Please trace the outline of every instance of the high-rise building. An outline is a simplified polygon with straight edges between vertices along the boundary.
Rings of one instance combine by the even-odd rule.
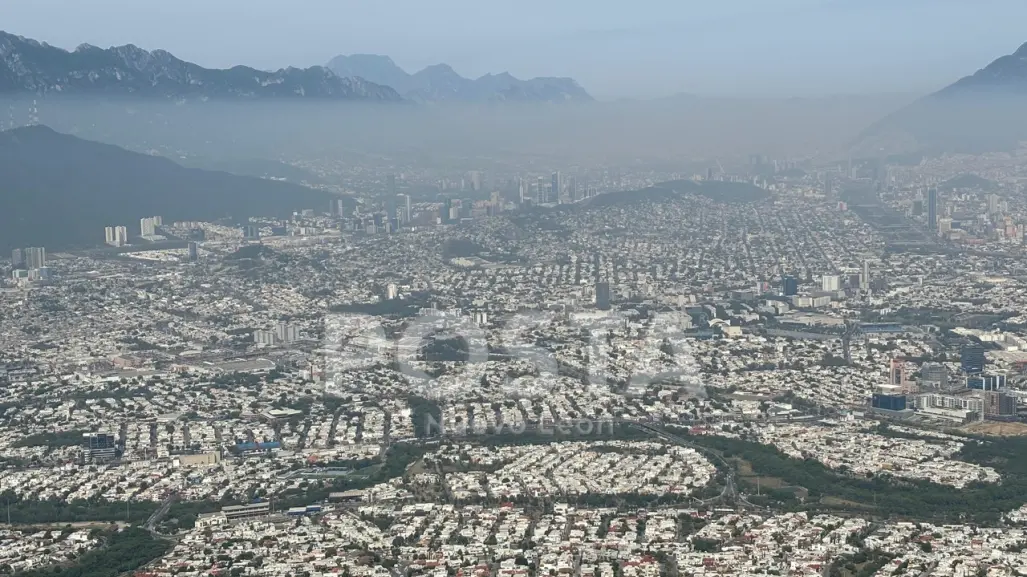
[[[280,342],[287,343],[292,343],[299,340],[299,332],[298,327],[285,322],[281,322],[276,325],[275,332],[275,336]]]
[[[196,242],[190,242],[187,244],[188,254],[188,259],[190,262],[194,262],[198,260],[198,246]]]
[[[156,228],[162,224],[162,217],[145,217],[140,220],[140,235],[144,237],[156,235]]]
[[[21,248],[17,248],[12,251],[12,262],[13,268],[18,269],[24,268],[25,264],[25,251]]]
[[[932,187],[928,189],[927,198],[927,216],[928,228],[932,230],[936,230],[938,223],[938,192],[936,188]]]
[[[906,383],[906,377],[905,362],[900,359],[893,359],[890,363],[890,384],[896,386],[905,387]]]
[[[938,388],[945,389],[948,385],[948,369],[942,363],[924,363],[920,370],[920,378],[922,386],[928,388]]]
[[[341,198],[333,198],[330,203],[329,215],[339,218],[346,218],[346,212],[345,199]]]
[[[124,246],[127,242],[127,228],[123,226],[110,226],[105,228],[105,234],[106,244],[117,247]]]
[[[962,347],[960,354],[960,361],[963,372],[969,374],[978,374],[983,372],[985,364],[985,349],[980,345],[975,344]]]
[[[386,196],[394,197],[397,193],[396,175],[389,173],[386,178]]]
[[[869,291],[871,287],[871,280],[870,265],[869,261],[864,261],[863,266],[863,271],[860,278],[860,290],[865,291]]]
[[[395,195],[391,195],[386,197],[385,207],[386,217],[385,219],[387,223],[397,222],[400,219],[398,197]]]
[[[989,215],[995,215],[999,213],[1001,209],[1000,204],[1001,198],[996,194],[993,193],[988,196],[988,211]]]
[[[528,199],[528,192],[526,184],[523,178],[518,178],[518,193],[519,205],[524,205]]]
[[[841,277],[838,275],[822,275],[822,290],[826,292],[838,292],[841,288]]]
[[[597,282],[595,286],[595,302],[597,310],[610,310],[611,306],[611,299],[610,286],[608,282]]]
[[[540,176],[537,178],[536,189],[536,204],[540,205],[548,202],[546,191],[546,183],[544,177]]]
[[[552,200],[558,203],[561,202],[563,187],[562,173],[558,171],[553,173],[551,178]]]
[[[243,227],[243,235],[245,239],[259,239],[260,235],[259,227],[255,225],[250,224]]]
[[[25,260],[25,265],[29,270],[42,268],[46,266],[46,252],[44,247],[30,247],[25,249],[24,248]]]
[[[794,296],[798,294],[798,281],[795,277],[789,276],[784,276],[781,281],[782,295],[785,296]]]
[[[568,190],[568,195],[571,202],[576,202],[580,198],[579,195],[577,180],[576,176],[571,176],[568,180],[567,188]]]
[[[470,182],[470,186],[473,191],[479,191],[482,189],[483,183],[482,173],[479,171],[472,171],[468,173],[468,179]]]

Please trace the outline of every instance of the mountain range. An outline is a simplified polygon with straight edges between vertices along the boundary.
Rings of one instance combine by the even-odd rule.
[[[326,65],[339,76],[360,78],[373,83],[392,87],[406,98],[416,101],[448,101],[479,102],[496,101],[537,102],[592,101],[592,97],[572,78],[541,77],[524,80],[517,79],[508,73],[487,74],[476,79],[464,78],[446,64],[436,64],[411,74],[402,69],[388,56],[364,54],[337,56]]]
[[[354,77],[341,77],[321,66],[303,69],[290,67],[271,72],[240,66],[229,69],[209,69],[181,60],[164,50],[147,51],[132,44],[105,49],[83,44],[72,52],[30,39],[0,31],[0,94],[24,93],[74,95],[128,95],[171,98],[293,98],[395,102],[403,99],[394,89]]]
[[[889,115],[862,132],[854,144],[856,154],[874,155],[913,152],[935,153],[942,152],[979,152],[1011,149],[1027,139],[1027,43],[1011,54],[998,58],[983,68]]]
[[[140,218],[158,215],[169,221],[215,220],[229,217],[240,219],[250,216],[291,214],[295,210],[308,208],[326,211],[334,195],[290,183],[183,167],[166,158],[131,152],[118,147],[85,140],[36,125],[0,132],[0,249],[27,246],[44,246],[53,249],[101,245],[104,226],[126,225],[130,232],[137,232]]]

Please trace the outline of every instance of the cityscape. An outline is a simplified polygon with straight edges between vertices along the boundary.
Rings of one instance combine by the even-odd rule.
[[[125,127],[106,116],[126,98],[170,99],[183,122],[209,99],[284,100],[307,97],[397,108],[388,114],[436,114],[451,97],[486,119],[517,96],[542,110],[599,105],[571,78],[450,77],[449,89],[402,70],[394,87],[371,75],[388,57],[336,57],[327,68],[214,70],[134,47],[64,49],[0,33],[0,61],[24,87],[0,85],[0,94],[17,97],[0,148],[20,160],[0,164],[0,243],[9,257],[0,270],[0,574],[23,577],[320,577],[683,577],[717,575],[1006,577],[1027,574],[1027,135],[1014,146],[966,145],[902,154],[845,150],[768,153],[738,142],[732,156],[572,158],[475,143],[458,152],[398,142],[390,151],[304,154],[284,143],[277,161],[203,156],[200,136],[193,148],[157,139],[169,117],[132,108],[125,117],[146,117],[154,131],[103,139],[48,127],[48,119]],[[91,63],[134,62],[52,75],[35,66]],[[42,230],[27,223],[50,210],[56,225]],[[145,76],[158,62],[172,62],[165,75]],[[46,149],[36,166],[24,160]]]

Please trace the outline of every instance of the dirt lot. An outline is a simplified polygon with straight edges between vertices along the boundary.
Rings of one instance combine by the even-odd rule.
[[[967,433],[980,434],[992,436],[1027,436],[1027,424],[1015,422],[1011,423],[1001,422],[989,422],[977,422],[964,426],[960,430]]]

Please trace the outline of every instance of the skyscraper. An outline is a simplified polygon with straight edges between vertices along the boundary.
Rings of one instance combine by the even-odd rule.
[[[389,173],[386,178],[386,194],[389,196],[395,196],[397,188],[396,183],[396,175]]]
[[[611,304],[610,286],[608,282],[597,282],[595,286],[595,302],[597,310],[610,310]]]
[[[560,204],[563,188],[562,174],[558,171],[553,173],[551,178],[552,196],[552,200]]]
[[[190,262],[194,262],[198,260],[198,246],[196,242],[189,242],[187,246],[188,252],[188,259]]]
[[[936,230],[938,221],[938,193],[936,188],[932,187],[928,189],[927,200],[927,210],[928,228],[931,230]]]
[[[1001,198],[996,194],[990,194],[988,197],[988,211],[989,215],[997,215],[1000,211],[1000,204]]]
[[[45,248],[41,247],[30,247],[25,249],[25,264],[28,269],[39,269],[45,267],[46,263],[46,257]]]
[[[105,228],[105,234],[106,244],[117,247],[124,246],[127,242],[127,229],[123,226],[110,226]]]
[[[404,197],[402,220],[403,223],[407,223],[411,222],[412,218],[412,202],[410,194],[405,194]]]
[[[19,248],[12,251],[12,264],[15,269],[22,268],[25,266],[25,253],[24,249]]]
[[[571,176],[568,180],[567,188],[568,190],[568,196],[571,202],[576,202],[579,198],[579,194],[577,180],[576,176]]]
[[[782,279],[782,296],[794,296],[798,294],[798,280],[792,276],[784,276]]]
[[[864,261],[863,272],[860,278],[860,290],[866,291],[870,290],[871,277],[870,276],[870,265],[869,261]]]
[[[984,348],[980,345],[975,344],[963,347],[960,352],[960,357],[961,367],[964,373],[971,374],[978,374],[983,372],[985,364],[985,353]]]
[[[162,225],[162,218],[157,216],[152,217],[148,217],[140,219],[140,235],[144,237],[148,236],[152,236],[156,234],[156,228]]]
[[[548,202],[548,199],[546,193],[546,185],[544,177],[540,176],[537,179],[536,204],[544,204]]]

